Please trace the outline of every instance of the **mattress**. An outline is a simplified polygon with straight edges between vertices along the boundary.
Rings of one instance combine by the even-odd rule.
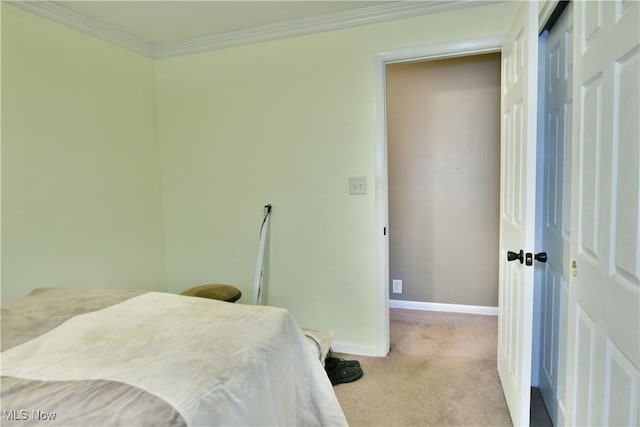
[[[108,290],[45,288],[36,290],[27,297],[2,306],[1,396],[4,425],[30,425],[101,426],[146,425],[150,426],[279,425],[347,425],[346,420],[328,379],[309,340],[288,312],[280,308],[234,304],[213,300],[162,293],[130,290]]]

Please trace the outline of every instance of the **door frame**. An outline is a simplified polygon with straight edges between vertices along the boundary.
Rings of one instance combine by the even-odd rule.
[[[376,355],[383,357],[388,354],[390,346],[389,313],[389,264],[388,209],[387,128],[386,93],[386,65],[393,64],[435,60],[501,52],[504,35],[494,36],[404,48],[376,53],[374,57],[375,111],[375,126],[374,135],[375,143],[376,175],[375,204],[377,279],[377,298],[376,302],[377,320]]]

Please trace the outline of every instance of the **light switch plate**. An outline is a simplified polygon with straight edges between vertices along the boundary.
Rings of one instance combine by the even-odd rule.
[[[349,177],[349,195],[356,195],[367,194],[367,177]]]

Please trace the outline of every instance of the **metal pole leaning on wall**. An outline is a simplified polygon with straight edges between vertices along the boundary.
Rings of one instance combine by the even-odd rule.
[[[264,216],[260,232],[260,238],[256,269],[254,281],[254,287],[252,299],[252,305],[257,305],[261,295],[261,286],[263,267],[264,252],[267,234],[272,206],[271,204],[264,205]]]

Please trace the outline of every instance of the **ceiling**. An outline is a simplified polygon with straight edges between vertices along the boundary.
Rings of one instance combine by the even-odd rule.
[[[405,1],[300,0],[276,1],[267,0],[253,1],[238,0],[232,1],[169,1],[147,0],[121,1],[9,1],[8,3],[125,47],[153,58],[166,57],[279,38],[403,18],[476,5],[488,1],[452,0],[439,1],[433,0]]]
[[[56,3],[154,45],[182,41],[284,22],[372,6],[390,2],[360,1],[63,1]]]

